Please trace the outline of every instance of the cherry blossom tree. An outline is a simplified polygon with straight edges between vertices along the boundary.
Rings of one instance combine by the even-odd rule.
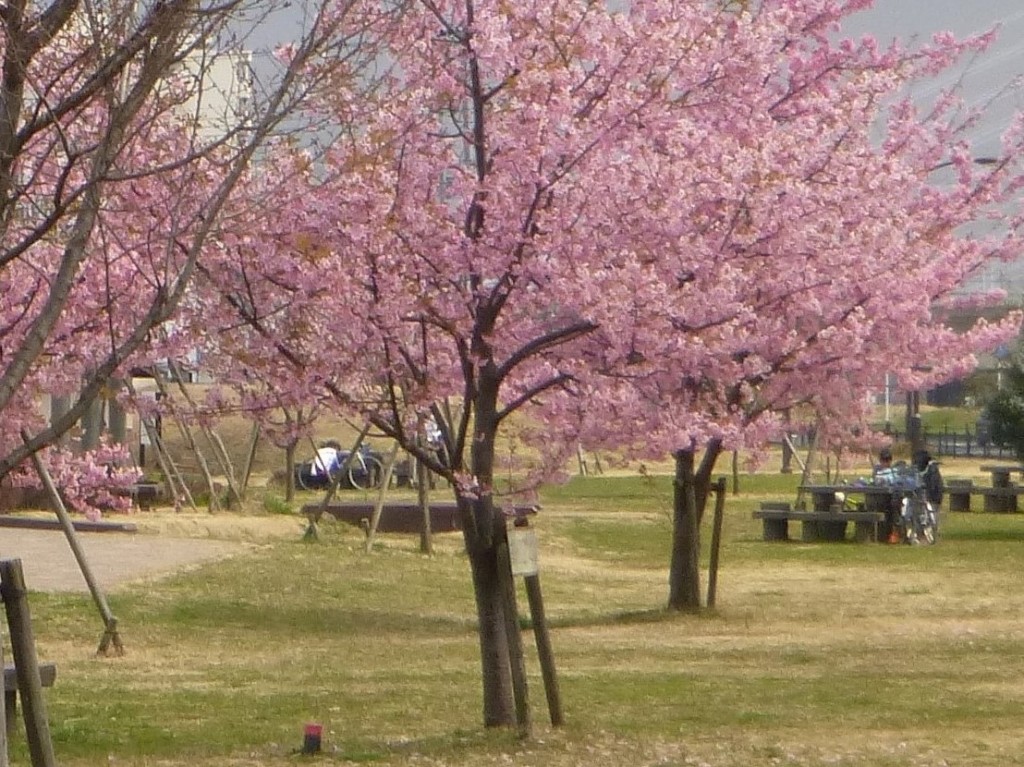
[[[277,203],[270,234],[238,221],[206,286],[217,299],[218,315],[252,365],[277,365],[280,383],[328,395],[337,407],[357,412],[452,482],[460,509],[479,619],[485,724],[504,726],[524,719],[515,709],[515,605],[510,603],[505,524],[509,489],[499,481],[498,440],[515,419],[538,452],[537,474],[559,472],[580,438],[679,458],[682,500],[676,523],[670,605],[689,609],[703,482],[723,448],[760,443],[778,426],[774,415],[800,404],[854,425],[864,393],[884,371],[897,372],[908,386],[956,374],[972,365],[972,352],[1011,334],[1018,319],[957,335],[938,322],[933,306],[991,259],[1016,255],[1018,218],[1004,206],[1020,185],[1020,127],[1011,128],[996,164],[976,167],[961,133],[968,123],[950,95],[922,109],[898,96],[905,82],[930,75],[986,42],[942,39],[915,51],[839,39],[837,23],[865,1],[772,0],[751,4],[635,1],[627,4],[421,0],[389,6],[369,2],[351,17],[363,32],[385,42],[373,89],[349,79],[319,93],[319,113],[343,127],[322,158],[283,153],[273,173],[289,167],[295,185]],[[428,418],[439,424],[446,450],[426,451],[417,435]],[[999,235],[972,235],[966,225],[987,216],[1005,224]],[[953,180],[934,175],[938,166],[954,168]],[[453,415],[443,405],[451,397],[462,406]]]
[[[187,290],[197,259],[223,208],[258,149],[304,98],[295,76],[314,57],[329,53],[331,60],[352,60],[360,46],[336,36],[337,25],[324,14],[322,4],[309,6],[305,36],[290,46],[288,60],[261,82],[238,49],[245,42],[237,36],[275,4],[247,0],[84,3],[72,0],[41,3],[13,0],[0,6],[0,277],[4,297],[0,317],[0,479],[25,469],[27,457],[54,444],[78,421],[97,398],[118,396],[117,379],[161,356],[174,354],[188,341],[172,333],[175,345],[157,348],[155,331],[173,317]],[[50,418],[39,410],[43,394],[69,403]]]
[[[903,94],[909,82],[932,76],[966,53],[985,49],[988,37],[958,43],[944,35],[919,50],[879,49],[873,40],[848,41],[838,38],[838,24],[849,8],[821,2],[810,17],[792,16],[792,4],[762,4],[757,15],[736,17],[736,26],[757,25],[776,57],[739,56],[721,83],[758,83],[753,91],[739,85],[736,102],[720,91],[714,141],[701,140],[704,168],[688,167],[687,191],[673,193],[677,231],[688,231],[685,248],[665,248],[655,265],[672,300],[662,308],[672,332],[631,340],[630,352],[638,362],[608,410],[639,425],[648,447],[676,454],[677,474],[669,606],[692,610],[700,607],[697,532],[716,461],[723,449],[758,447],[780,430],[779,415],[795,407],[813,413],[825,440],[869,429],[865,396],[886,373],[894,373],[904,388],[916,390],[965,375],[976,363],[975,355],[1016,335],[1020,314],[958,334],[943,321],[965,280],[994,260],[1020,257],[1021,119],[1007,128],[999,155],[976,162],[967,135],[978,114],[966,113],[953,92],[920,106]],[[671,159],[694,150],[685,134],[662,134],[662,167],[678,167]]]

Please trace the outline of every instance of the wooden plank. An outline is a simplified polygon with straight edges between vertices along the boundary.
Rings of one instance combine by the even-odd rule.
[[[318,503],[304,505],[300,511],[312,522],[317,522],[326,514],[338,520],[359,527],[368,526],[374,512],[375,502],[333,502],[328,504]],[[423,514],[417,501],[389,502],[384,504],[377,532],[384,533],[392,532],[421,533],[423,526]],[[434,502],[429,505],[432,532],[452,532],[461,530],[461,522],[457,505],[453,502]],[[536,513],[540,506],[516,506],[514,510],[516,515],[524,515]]]
[[[799,511],[756,510],[752,512],[754,519],[787,519],[796,521],[851,522],[867,522],[882,521],[885,517],[884,512],[859,512],[853,511],[831,512]]]
[[[40,663],[38,666],[41,686],[46,687],[51,687],[54,685],[56,676],[56,665],[53,663]],[[17,691],[17,673],[14,664],[6,664],[4,668],[4,691]]]
[[[62,523],[58,519],[46,518],[0,515],[0,527],[42,530],[63,530]],[[137,526],[133,523],[99,520],[95,521],[87,520],[73,520],[72,524],[75,532],[114,532],[133,533],[137,532]]]

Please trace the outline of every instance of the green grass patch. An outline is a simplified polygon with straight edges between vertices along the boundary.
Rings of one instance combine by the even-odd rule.
[[[944,514],[940,545],[925,549],[875,544],[765,543],[750,513],[761,500],[795,492],[795,476],[741,475],[741,494],[727,496],[717,607],[696,616],[666,612],[672,483],[669,477],[590,477],[544,491],[539,518],[541,578],[567,723],[560,731],[547,726],[542,682],[524,592],[519,594],[534,724],[532,739],[483,729],[474,600],[459,535],[438,536],[435,556],[420,555],[416,536],[383,536],[372,554],[364,553],[362,532],[346,525],[324,524],[319,544],[286,538],[177,576],[118,588],[109,596],[128,652],[121,658],[94,657],[102,627],[86,595],[32,593],[31,604],[40,658],[58,661],[57,684],[45,694],[58,762],[69,767],[104,764],[188,767],[294,765],[306,722],[324,725],[324,754],[309,763],[382,765],[673,766],[966,764],[1023,765],[1019,722],[1024,700],[1024,591],[1019,587],[1024,515]],[[21,735],[10,745],[14,764],[29,763]]]

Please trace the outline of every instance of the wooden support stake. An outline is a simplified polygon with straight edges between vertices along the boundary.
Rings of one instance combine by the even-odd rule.
[[[141,429],[145,430],[148,436],[169,494],[173,501],[175,512],[181,512],[181,498],[185,498],[194,512],[198,511],[193,498],[176,465],[166,449],[161,436],[155,424],[151,419],[140,417]],[[126,382],[126,388],[133,397],[138,396],[130,378]]]
[[[724,513],[726,482],[725,477],[719,477],[713,489],[716,494],[710,555],[707,602],[707,608],[714,608],[715,604],[717,587],[717,580]]]
[[[48,471],[37,453],[32,455],[33,465],[49,496],[55,512],[100,614],[105,626],[105,631],[97,650],[97,654],[105,654],[112,643],[118,655],[123,654],[124,650],[117,628],[117,621],[111,611],[104,594],[94,577],[79,541],[72,521],[69,516],[58,491]],[[23,430],[22,439],[28,443],[28,436]]]
[[[173,406],[164,380],[158,372],[154,370],[154,380],[160,392],[171,406],[169,412],[178,430],[196,461],[197,466],[205,481],[209,494],[208,511],[213,512],[219,508],[219,501],[217,497],[215,484],[206,459],[195,440],[191,429]]]
[[[430,485],[429,471],[425,463],[421,460],[416,460],[417,484],[417,499],[422,521],[422,527],[420,535],[420,552],[429,555],[433,555],[430,507]]]
[[[579,475],[584,477],[588,476],[588,468],[582,444],[577,444],[577,457],[579,469]]]
[[[49,729],[27,599],[27,592],[20,559],[0,560],[0,593],[3,599],[10,632],[11,646],[29,749],[33,767],[57,767]]]
[[[791,452],[792,457],[796,460],[801,469],[801,472],[805,472],[806,468],[804,461],[799,456],[797,449],[788,433],[783,435],[783,440]]]
[[[258,422],[254,420],[251,433],[249,447],[246,456],[245,464],[243,468],[243,474],[241,488],[242,493],[245,493],[248,489],[259,443],[261,434],[261,428]]]
[[[556,727],[564,725],[564,720],[560,700],[560,696],[554,661],[554,657],[544,609],[538,574],[523,576],[531,615],[531,622],[536,642],[551,724]]]
[[[518,734],[523,739],[530,737],[531,726],[524,656],[516,602],[515,585],[511,570],[511,566],[507,536],[502,534],[496,545],[498,576],[501,586],[504,618],[515,704]]]
[[[367,531],[366,548],[367,553],[371,553],[374,540],[379,524],[397,457],[399,445],[395,442],[386,462],[377,500],[373,510],[370,525]]]
[[[8,747],[8,737],[6,725],[7,720],[6,703],[6,690],[4,695],[0,695],[0,722],[4,722],[6,726],[0,727],[0,767],[10,767]],[[4,667],[4,660],[3,639],[2,632],[0,632],[0,667]]]

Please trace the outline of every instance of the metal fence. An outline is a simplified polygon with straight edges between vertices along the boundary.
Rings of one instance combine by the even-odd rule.
[[[946,429],[940,432],[932,431],[924,431],[924,441],[927,449],[933,456],[991,458],[1010,460],[1016,460],[1016,454],[1012,448],[995,444],[991,440],[984,438],[979,439],[978,435],[968,430],[963,432],[957,432]],[[905,435],[893,432],[892,436],[898,441],[905,439]]]

